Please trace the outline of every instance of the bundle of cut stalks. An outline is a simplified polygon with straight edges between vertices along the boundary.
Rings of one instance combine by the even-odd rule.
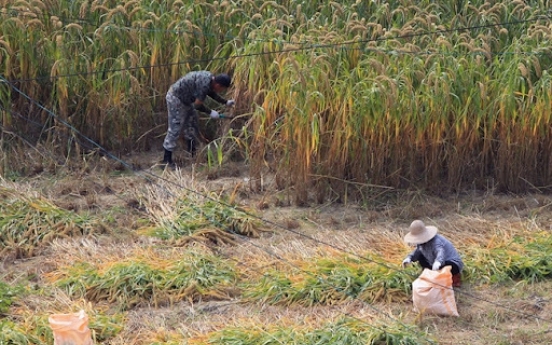
[[[0,256],[13,256],[17,258],[31,257],[50,243],[53,239],[74,237],[91,236],[109,232],[105,225],[100,221],[91,217],[81,215],[59,208],[46,199],[29,197],[10,189],[2,188],[0,192],[3,197],[0,203]]]

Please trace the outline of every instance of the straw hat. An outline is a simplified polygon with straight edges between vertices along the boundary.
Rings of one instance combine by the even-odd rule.
[[[420,220],[414,220],[411,224],[409,228],[409,233],[406,234],[404,238],[405,242],[413,244],[422,244],[427,242],[431,240],[437,234],[438,230],[435,226],[427,226]]]

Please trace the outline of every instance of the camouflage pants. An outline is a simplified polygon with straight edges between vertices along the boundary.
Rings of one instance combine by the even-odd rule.
[[[171,92],[167,92],[166,98],[168,113],[168,128],[166,136],[164,140],[163,147],[167,150],[171,152],[175,150],[179,138],[182,133],[188,145],[188,151],[193,153],[198,142],[199,129],[198,128],[198,116],[193,104],[188,105],[183,103],[175,96]]]

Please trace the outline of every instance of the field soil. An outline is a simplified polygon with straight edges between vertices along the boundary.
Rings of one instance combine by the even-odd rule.
[[[552,197],[538,193],[523,195],[499,195],[491,191],[471,191],[456,195],[436,197],[410,191],[382,192],[372,205],[326,203],[295,207],[289,192],[277,190],[269,175],[263,177],[262,191],[253,191],[247,165],[231,162],[221,168],[207,169],[204,164],[195,164],[186,158],[178,157],[181,167],[175,170],[165,169],[157,163],[161,157],[161,151],[120,158],[134,167],[134,171],[126,170],[124,164],[103,158],[84,167],[58,170],[54,173],[45,171],[31,177],[3,178],[0,185],[33,195],[41,195],[64,209],[109,216],[118,235],[98,237],[95,241],[67,240],[54,242],[49,249],[30,259],[3,258],[0,269],[4,281],[16,281],[22,276],[37,275],[36,284],[44,284],[42,277],[59,263],[81,258],[93,259],[108,255],[120,255],[135,248],[156,245],[156,240],[134,234],[143,224],[143,220],[171,215],[173,202],[180,193],[194,193],[229,196],[233,201],[261,218],[269,231],[263,233],[257,238],[237,238],[238,245],[220,245],[217,249],[223,255],[242,264],[255,263],[256,267],[278,263],[281,259],[307,261],[311,258],[340,252],[356,254],[372,251],[388,258],[387,264],[398,269],[403,258],[411,250],[401,241],[411,221],[418,218],[439,228],[440,232],[461,248],[468,245],[485,247],[499,230],[552,231]],[[313,327],[349,314],[370,323],[374,320],[400,320],[426,332],[440,344],[552,344],[552,334],[548,331],[552,322],[551,282],[514,282],[498,285],[479,285],[476,277],[470,277],[456,293],[459,317],[422,316],[413,311],[412,300],[384,301],[370,304],[355,300],[331,306],[274,306],[243,301],[238,298],[230,301],[181,302],[169,307],[141,307],[131,310],[125,320],[124,331],[108,344],[146,344],[145,339],[168,337],[176,332],[193,339],[225,327],[248,326],[257,330],[269,325]],[[51,310],[52,301],[31,300],[25,303],[38,312]],[[60,296],[55,305],[72,305],[66,296]]]

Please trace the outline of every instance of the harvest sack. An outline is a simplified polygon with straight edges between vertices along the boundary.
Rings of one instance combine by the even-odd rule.
[[[416,280],[412,284],[414,309],[420,313],[424,313],[451,316],[459,316],[456,305],[454,291],[452,288],[452,281],[451,266],[446,266],[437,272],[426,268]]]
[[[88,327],[88,317],[82,309],[79,313],[65,314],[54,314],[49,317],[49,322],[50,326],[53,331],[54,341],[54,345],[93,345],[90,329]]]

